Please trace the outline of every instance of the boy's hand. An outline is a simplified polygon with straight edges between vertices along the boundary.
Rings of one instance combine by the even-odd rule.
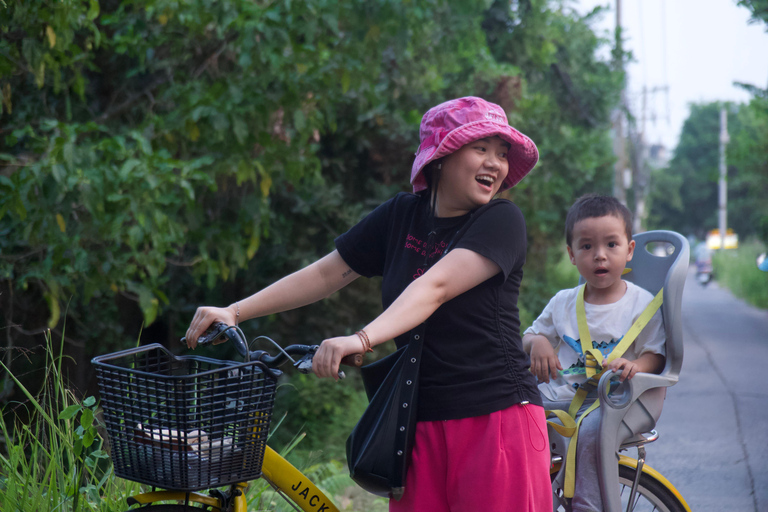
[[[530,358],[531,360],[531,372],[542,382],[549,383],[550,377],[555,380],[558,375],[558,370],[563,370],[553,347],[547,338],[543,336],[537,335],[531,342]]]
[[[631,361],[623,358],[614,359],[606,368],[604,359],[603,365],[606,369],[616,371],[621,370],[620,381],[622,382],[626,379],[631,379],[637,372],[648,373],[659,373],[664,367],[665,361],[665,357],[659,354],[647,352],[636,359]]]
[[[609,371],[619,372],[621,369],[621,373],[619,377],[619,381],[622,382],[626,379],[631,379],[637,372],[641,370],[639,365],[635,361],[631,361],[623,358],[617,358],[610,363],[605,369]]]

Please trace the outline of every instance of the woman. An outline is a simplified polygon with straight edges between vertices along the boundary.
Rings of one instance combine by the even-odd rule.
[[[414,194],[397,194],[336,240],[336,251],[228,308],[198,308],[186,336],[193,348],[199,335],[215,320],[229,324],[295,308],[323,299],[360,276],[382,276],[383,313],[356,334],[324,340],[314,358],[313,371],[320,377],[336,377],[341,359],[394,338],[399,346],[408,342],[408,331],[426,322],[419,386],[418,425],[403,499],[390,502],[390,510],[471,511],[480,510],[551,511],[548,445],[543,407],[520,338],[517,302],[526,248],[525,223],[519,208],[502,199],[479,215],[457,241],[454,236],[478,208],[490,202],[497,193],[518,183],[537,164],[538,152],[532,140],[509,126],[503,109],[476,96],[451,100],[430,109],[422,118],[419,147],[410,177]]]

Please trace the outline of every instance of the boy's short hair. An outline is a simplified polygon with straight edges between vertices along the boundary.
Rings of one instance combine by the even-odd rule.
[[[620,202],[614,197],[595,194],[588,194],[581,197],[572,205],[567,214],[565,233],[567,245],[570,247],[572,242],[574,226],[578,221],[589,218],[601,217],[611,215],[623,220],[628,241],[632,240],[632,215],[628,208]]]

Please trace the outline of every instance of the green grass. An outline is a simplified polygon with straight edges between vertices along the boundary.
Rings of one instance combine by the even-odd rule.
[[[0,455],[0,509],[28,512],[83,510],[94,511],[110,511],[124,509],[124,497],[138,489],[136,484],[119,481],[115,478],[95,422],[97,402],[92,396],[80,402],[64,385],[61,376],[61,357],[55,357],[50,336],[47,336],[47,372],[39,394],[34,395],[11,374],[16,385],[26,398],[25,402],[5,404],[0,429],[5,441],[5,449]],[[29,418],[25,423],[21,423],[20,417]],[[1,362],[4,371],[9,371]]]
[[[28,512],[61,511],[87,511],[114,512],[127,510],[125,498],[150,489],[145,486],[116,477],[108,455],[99,419],[99,409],[95,397],[80,400],[66,387],[61,370],[61,345],[55,351],[51,339],[47,335],[47,368],[45,380],[39,393],[33,394],[14,377],[9,375],[24,397],[24,401],[3,404],[0,423],[0,510]],[[323,460],[320,452],[297,452],[290,456],[294,464],[331,497],[341,510],[383,512],[388,509],[387,501],[373,496],[358,488],[349,477],[345,464],[337,460]],[[262,479],[250,483],[247,494],[249,512],[292,510]],[[279,452],[287,457],[305,436],[301,434],[293,439]],[[8,372],[7,368],[0,362],[3,371]]]
[[[768,308],[768,273],[760,271],[757,267],[756,260],[758,254],[766,251],[766,246],[756,241],[749,241],[740,245],[739,249],[720,251],[716,251],[713,257],[714,275],[719,284],[726,287],[736,296],[743,299],[749,303],[761,308]]]

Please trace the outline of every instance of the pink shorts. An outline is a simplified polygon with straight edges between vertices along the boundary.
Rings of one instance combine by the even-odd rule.
[[[421,511],[438,512],[474,512],[479,511],[548,512],[552,511],[552,492],[549,470],[551,465],[544,408],[535,405],[514,405],[507,409],[482,416],[456,420],[419,422],[417,426],[411,464],[407,473],[405,494],[400,501],[390,500],[389,512]]]

